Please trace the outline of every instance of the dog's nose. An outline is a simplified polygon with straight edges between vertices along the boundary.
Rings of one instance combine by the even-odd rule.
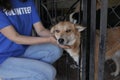
[[[58,42],[61,44],[65,43],[64,42],[64,40],[65,39],[62,38],[58,39]]]

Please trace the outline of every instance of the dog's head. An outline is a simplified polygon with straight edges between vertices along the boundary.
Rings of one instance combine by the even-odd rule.
[[[84,30],[86,28],[79,25],[77,25],[67,21],[62,21],[64,22],[59,22],[59,23],[52,27],[51,32],[52,34],[53,32],[53,34],[57,40],[58,44],[67,45],[73,45],[77,38],[78,40],[80,37],[80,32]]]

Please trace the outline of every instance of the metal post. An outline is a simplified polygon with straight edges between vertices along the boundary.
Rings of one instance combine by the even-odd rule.
[[[82,55],[81,53],[82,61],[82,80],[89,80],[87,79],[89,74],[86,72],[88,72],[87,68],[88,69],[87,67],[89,67],[85,64],[87,64],[87,52],[89,51],[88,48],[88,29],[86,29],[84,33],[82,35],[83,39],[81,43],[82,43],[82,46],[81,49],[82,47],[81,51]],[[88,7],[87,3],[88,5],[88,0],[82,0],[82,5],[84,5],[80,7],[83,9],[83,14],[82,25],[88,28]]]
[[[96,30],[95,32],[96,28],[96,0],[91,0],[91,14],[90,18],[91,16],[90,20],[91,18],[90,23],[90,54],[89,52],[90,56],[89,69],[89,80],[94,80],[94,64],[95,66],[94,62],[95,58],[94,60],[95,56],[94,58],[95,54],[94,56],[95,52],[95,36]]]
[[[98,63],[99,61],[98,66],[98,80],[104,80],[104,68],[105,54],[105,45],[106,35],[107,21],[107,10],[108,4],[108,0],[101,0],[101,9],[100,22],[100,37],[99,50],[99,59]]]

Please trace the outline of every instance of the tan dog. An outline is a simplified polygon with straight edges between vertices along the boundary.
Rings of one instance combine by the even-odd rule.
[[[107,31],[106,43],[106,47],[105,60],[111,59],[115,62],[116,66],[116,68],[115,72],[111,73],[111,75],[116,76],[119,74],[120,70],[120,27],[115,27],[113,28],[108,28]],[[96,53],[95,58],[95,80],[98,80],[98,75],[97,77],[98,69],[98,60],[99,46],[99,39],[100,39],[99,35],[100,37],[99,30],[97,30],[96,35],[96,44],[95,55]]]
[[[57,40],[57,43],[63,45],[67,45],[71,47],[70,49],[64,49],[67,51],[77,64],[79,63],[79,57],[80,47],[79,49],[80,44],[80,40],[81,34],[79,33],[85,29],[86,28],[79,25],[76,25],[70,22],[66,21],[63,22],[60,22],[54,26],[52,27],[51,32],[51,34],[52,32]]]

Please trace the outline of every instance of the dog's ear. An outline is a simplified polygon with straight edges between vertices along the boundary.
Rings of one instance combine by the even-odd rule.
[[[53,26],[50,30],[51,33],[54,34],[55,27]]]
[[[76,29],[80,32],[86,29],[87,28],[80,25],[75,25]]]

